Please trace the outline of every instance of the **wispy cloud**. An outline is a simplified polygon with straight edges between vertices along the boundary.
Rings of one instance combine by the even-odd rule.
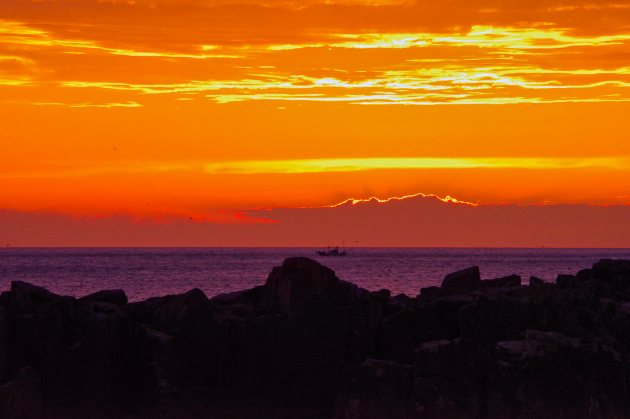
[[[598,69],[556,70],[539,68],[531,66],[495,66],[482,67],[454,65],[448,65],[382,71],[371,77],[366,77],[359,74],[351,74],[346,78],[338,77],[316,77],[305,75],[286,75],[270,73],[251,74],[250,78],[238,80],[210,80],[168,84],[143,84],[100,82],[63,82],[63,86],[75,88],[91,88],[166,95],[200,94],[218,103],[226,103],[263,100],[267,101],[342,102],[357,104],[470,104],[590,102],[630,101],[627,89],[630,85],[630,67],[604,70]],[[573,90],[568,95],[560,91]],[[611,99],[611,94],[618,94],[617,98]]]
[[[612,61],[604,66],[587,59],[603,51],[614,56],[626,54],[630,46],[630,34],[581,34],[570,28],[560,28],[553,24],[537,23],[527,26],[500,26],[474,25],[468,29],[452,29],[450,33],[426,32],[341,32],[311,31],[289,43],[250,39],[211,43],[188,41],[171,50],[157,46],[142,48],[91,39],[74,38],[18,21],[0,20],[0,63],[12,61],[29,65],[28,71],[23,68],[0,69],[0,84],[17,88],[24,85],[68,89],[93,89],[128,92],[131,96],[109,102],[143,104],[145,95],[162,95],[177,99],[193,95],[221,104],[251,101],[335,102],[366,105],[492,105],[526,103],[629,102],[630,68],[625,61]],[[105,77],[91,77],[83,71],[78,78],[54,77],[55,73],[68,73],[67,68],[46,68],[51,53],[86,62],[96,56],[115,56],[124,61],[145,58],[158,60],[156,65],[163,65],[171,71],[189,67],[191,61],[218,58],[242,58],[243,63],[252,65],[215,64],[209,68],[202,65],[199,72],[204,78],[182,79],[181,75],[160,75],[161,82],[155,82],[156,77],[143,77],[143,73],[117,74],[109,80]],[[298,65],[303,57],[312,60],[311,56],[333,56],[338,68],[329,68],[325,62],[310,68]],[[359,68],[348,67],[349,57],[359,54],[365,64]],[[62,103],[66,100],[51,100],[40,102]],[[154,73],[153,64],[148,69]]]
[[[58,106],[72,108],[136,108],[144,106],[136,102],[130,102],[96,103],[75,103],[53,102],[33,102],[32,105],[43,106]]]
[[[344,33],[327,35],[328,41],[315,43],[309,42],[302,44],[276,44],[267,46],[268,50],[274,51],[291,50],[303,48],[325,48],[374,49],[395,49],[418,48],[447,46],[454,47],[468,47],[487,48],[505,51],[515,50],[521,52],[525,50],[552,50],[579,47],[600,47],[622,44],[630,39],[630,35],[611,35],[587,36],[571,35],[569,29],[547,28],[543,25],[538,28],[516,27],[498,27],[475,25],[467,32],[449,35],[434,33]]]
[[[103,45],[95,41],[82,39],[73,39],[56,36],[49,31],[33,28],[25,23],[12,21],[0,20],[0,45],[10,45],[24,48],[51,47],[61,49],[61,53],[72,54],[84,54],[90,51],[96,51],[114,55],[132,57],[143,57],[173,59],[205,59],[228,58],[239,58],[239,55],[219,54],[209,54],[204,52],[212,49],[206,48],[200,48],[201,53],[185,53],[169,51],[161,51],[157,50],[153,51],[111,47]]]

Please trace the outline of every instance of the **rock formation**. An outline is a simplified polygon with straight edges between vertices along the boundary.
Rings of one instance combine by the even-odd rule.
[[[422,289],[418,296],[393,295],[387,290],[369,292],[338,278],[332,270],[308,258],[290,258],[271,272],[264,286],[209,298],[200,290],[130,303],[122,290],[102,291],[79,299],[57,295],[34,285],[16,281],[0,297],[0,419],[77,418],[278,418],[307,419],[542,418],[630,418],[630,261],[603,260],[575,275],[560,275],[554,284],[532,278],[525,287],[518,275],[482,281],[477,267],[447,275],[441,286]]]

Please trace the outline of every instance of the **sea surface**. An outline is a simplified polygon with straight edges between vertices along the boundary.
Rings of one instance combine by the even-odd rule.
[[[401,293],[416,296],[422,287],[439,285],[445,274],[474,265],[480,266],[482,278],[487,279],[514,274],[522,275],[525,283],[533,275],[552,282],[560,272],[573,274],[603,258],[630,258],[630,249],[502,249],[350,248],[346,257],[319,257],[312,248],[6,248],[0,250],[0,292],[9,289],[11,280],[21,280],[45,287],[56,293],[78,297],[103,289],[124,289],[130,300],[135,301],[155,296],[185,292],[193,288],[200,288],[209,296],[250,288],[264,283],[270,271],[287,257],[304,256],[313,258],[334,269],[339,277],[369,290],[390,289],[394,294]]]

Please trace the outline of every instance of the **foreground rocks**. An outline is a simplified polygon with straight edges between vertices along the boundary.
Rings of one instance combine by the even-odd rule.
[[[423,288],[418,296],[392,296],[388,290],[370,292],[337,278],[333,271],[308,258],[291,258],[273,270],[264,286],[209,298],[200,290],[130,303],[122,290],[103,291],[78,299],[56,295],[40,287],[17,281],[0,298],[0,418],[313,418],[355,419],[486,418],[630,418],[630,261],[601,261],[575,275],[560,275],[555,283],[545,283],[533,277],[525,287],[517,275],[482,281],[477,267],[447,275],[440,287]]]

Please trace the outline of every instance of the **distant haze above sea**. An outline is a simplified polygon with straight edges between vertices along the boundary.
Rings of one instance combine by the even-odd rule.
[[[432,196],[419,195],[383,202],[375,200],[351,201],[326,207],[292,208],[225,212],[222,220],[179,215],[150,218],[133,218],[127,215],[115,215],[99,217],[72,216],[49,212],[0,211],[0,243],[6,246],[137,247],[172,247],[259,247],[272,246],[311,247],[347,245],[365,247],[540,247],[622,248],[630,247],[630,206],[558,205],[481,205]]]

